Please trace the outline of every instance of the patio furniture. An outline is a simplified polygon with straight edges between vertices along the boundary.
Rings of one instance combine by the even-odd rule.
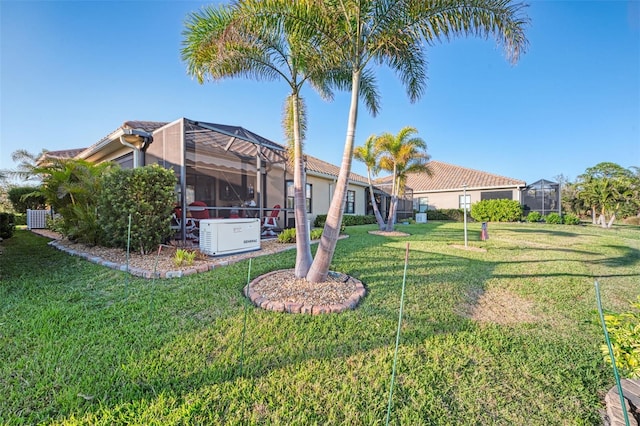
[[[279,229],[278,222],[278,217],[281,207],[279,204],[276,204],[271,211],[271,214],[262,218],[262,228],[261,237],[271,237],[276,236],[275,229]]]
[[[187,239],[198,240],[198,236],[194,233],[197,229],[197,225],[196,221],[192,218],[187,217],[185,223],[185,238]],[[172,219],[171,228],[179,233],[182,229],[182,212],[180,208],[175,208],[172,214]]]
[[[202,201],[195,201],[190,203],[188,209],[191,214],[191,217],[198,220],[205,219],[209,219],[210,216],[207,204]]]

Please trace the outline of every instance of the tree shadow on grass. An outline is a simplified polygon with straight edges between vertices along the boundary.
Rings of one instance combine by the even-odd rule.
[[[220,285],[216,280],[224,276],[224,271],[189,277],[160,286],[154,296],[144,292],[123,301],[122,305],[135,302],[146,308],[138,311],[137,321],[147,321],[147,325],[138,329],[138,333],[155,334],[155,338],[133,345],[125,358],[111,361],[114,371],[104,371],[102,366],[87,369],[84,374],[110,378],[86,392],[98,396],[92,401],[61,413],[66,416],[100,415],[123,405],[139,407],[163,394],[182,400],[199,389],[245,379],[256,380],[280,369],[291,369],[314,360],[343,361],[352,356],[382,350],[391,353],[397,324],[402,282],[405,240],[394,238],[381,241],[379,236],[356,235],[339,243],[332,269],[351,273],[366,283],[368,294],[356,310],[334,315],[311,316],[283,314],[240,305],[228,306],[230,299],[241,300],[242,283]],[[435,335],[461,333],[476,328],[475,324],[457,313],[456,308],[472,292],[481,291],[489,279],[497,277],[494,270],[502,264],[515,261],[488,260],[491,254],[460,252],[434,253],[433,249],[449,250],[441,244],[423,251],[417,246],[422,238],[430,243],[450,241],[453,236],[459,237],[459,231],[447,229],[437,237],[438,226],[433,226],[430,233],[417,233],[407,239],[413,243],[407,271],[406,300],[402,339],[403,345],[419,345]],[[559,278],[573,275],[564,271],[556,272],[550,271],[530,276]],[[563,249],[560,253],[569,256],[574,253],[576,261],[593,253]],[[178,286],[185,292],[191,292],[191,302],[180,302],[176,292]],[[120,328],[101,323],[102,334],[117,333]],[[273,259],[261,259],[256,270],[268,270]],[[102,317],[98,307],[89,307],[92,317]],[[246,334],[243,334],[245,308],[247,313]],[[233,266],[241,269],[249,266],[244,262]],[[377,247],[385,245],[383,258]],[[637,250],[623,253],[637,257]],[[206,304],[212,305],[212,312],[207,311]],[[139,285],[143,281],[135,280],[132,285]],[[243,335],[245,346],[241,356]]]

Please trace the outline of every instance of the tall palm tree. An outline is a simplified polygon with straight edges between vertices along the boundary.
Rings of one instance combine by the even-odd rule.
[[[367,168],[367,174],[369,189],[370,200],[378,225],[381,230],[385,227],[385,221],[380,212],[374,194],[372,180],[372,173],[375,177],[380,169],[378,162],[379,152],[376,150],[375,143],[377,137],[375,135],[371,135],[365,142],[365,144],[354,149],[354,158],[364,163]]]
[[[504,47],[509,59],[515,63],[528,44],[523,30],[529,21],[522,11],[527,5],[504,0],[322,0],[247,0],[239,2],[266,26],[283,25],[295,39],[320,50],[322,60],[335,64],[342,64],[350,70],[350,105],[341,166],[318,250],[306,278],[312,283],[326,280],[337,242],[344,210],[345,200],[353,153],[359,101],[363,100],[374,116],[380,106],[374,71],[379,65],[386,65],[396,72],[406,89],[409,99],[413,102],[419,99],[425,90],[426,78],[425,47],[454,36],[469,35],[485,37],[491,36]]]
[[[232,6],[206,7],[200,11],[192,13],[187,20],[183,43],[182,58],[187,63],[188,73],[203,83],[206,79],[219,80],[226,78],[245,77],[261,80],[282,80],[289,86],[290,92],[286,100],[283,116],[283,126],[289,145],[294,175],[294,203],[296,230],[296,259],[295,276],[305,277],[312,262],[307,216],[305,193],[306,181],[303,157],[303,143],[306,120],[301,93],[304,83],[309,82],[324,99],[333,99],[333,94],[329,82],[345,78],[346,72],[339,73],[331,68],[331,63],[322,60],[320,53],[314,46],[288,33],[281,20],[277,20],[266,26],[240,2]]]
[[[339,175],[320,244],[307,278],[310,282],[320,282],[326,279],[336,246],[344,209],[344,204],[353,153],[359,102],[361,98],[378,100],[379,96],[374,84],[364,91],[361,84],[364,79],[375,82],[374,68],[382,64],[394,70],[404,85],[410,100],[414,103],[424,93],[426,81],[425,47],[458,35],[492,36],[505,50],[509,60],[515,63],[528,44],[524,32],[528,19],[523,12],[526,5],[505,0],[428,0],[424,1],[402,0],[328,0],[321,2],[313,0],[294,2],[305,6],[304,11],[302,7],[290,8],[291,2],[284,0],[264,0],[263,7],[276,8],[281,5],[279,13],[287,14],[287,22],[299,29],[299,34],[319,45],[327,58],[347,64],[351,71],[351,98],[342,160]],[[370,109],[374,115],[378,109]]]
[[[386,231],[392,231],[394,227],[398,201],[398,197],[404,193],[407,174],[420,172],[431,174],[430,170],[427,165],[429,158],[425,151],[427,146],[424,140],[418,137],[413,136],[418,132],[415,128],[408,126],[400,130],[397,135],[386,133],[377,138],[376,143],[377,150],[381,153],[380,160],[380,167],[385,170],[392,172],[392,180],[391,201],[386,226]]]

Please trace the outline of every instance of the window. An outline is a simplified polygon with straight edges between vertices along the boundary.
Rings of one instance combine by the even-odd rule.
[[[294,196],[294,182],[291,180],[286,180],[286,209],[295,209]],[[311,213],[312,199],[312,185],[308,183],[306,185],[306,209],[307,213]]]
[[[414,207],[413,205],[414,211],[415,209],[417,213],[424,213],[428,211],[428,197],[420,197],[415,199],[414,200]]]
[[[466,201],[464,195],[459,195],[459,209],[464,209],[466,203],[466,209],[469,210],[470,208],[471,201],[470,199],[470,195],[466,195]]]
[[[351,190],[348,190],[346,200],[345,213],[350,214],[354,214],[355,212],[355,191]]]
[[[507,199],[511,200],[512,198],[512,191],[485,191],[481,192],[481,200],[502,199]]]

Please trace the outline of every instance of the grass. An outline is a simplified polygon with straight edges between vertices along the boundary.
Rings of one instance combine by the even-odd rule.
[[[368,294],[357,310],[322,316],[290,315],[249,308],[242,374],[239,360],[245,305],[241,290],[246,283],[248,261],[204,273],[171,280],[143,280],[66,255],[47,246],[47,240],[23,230],[1,244],[0,267],[0,424],[8,424],[346,424],[383,424],[386,414],[406,242],[411,243],[405,306],[391,419],[393,424],[600,425],[603,395],[614,384],[611,369],[603,362],[599,347],[603,340],[595,311],[594,279],[599,278],[605,309],[623,312],[640,293],[640,228],[629,226],[612,229],[535,224],[489,224],[489,241],[479,242],[480,224],[470,224],[470,245],[487,248],[487,252],[465,251],[450,246],[463,243],[462,224],[432,222],[398,227],[413,235],[403,238],[386,238],[366,233],[372,226],[347,227],[350,238],[339,241],[332,269],[353,275],[366,283]],[[481,294],[508,294],[533,306],[534,322],[477,322],[465,315]],[[252,276],[293,266],[296,254],[291,251],[252,260]],[[498,315],[514,307],[495,305]]]

